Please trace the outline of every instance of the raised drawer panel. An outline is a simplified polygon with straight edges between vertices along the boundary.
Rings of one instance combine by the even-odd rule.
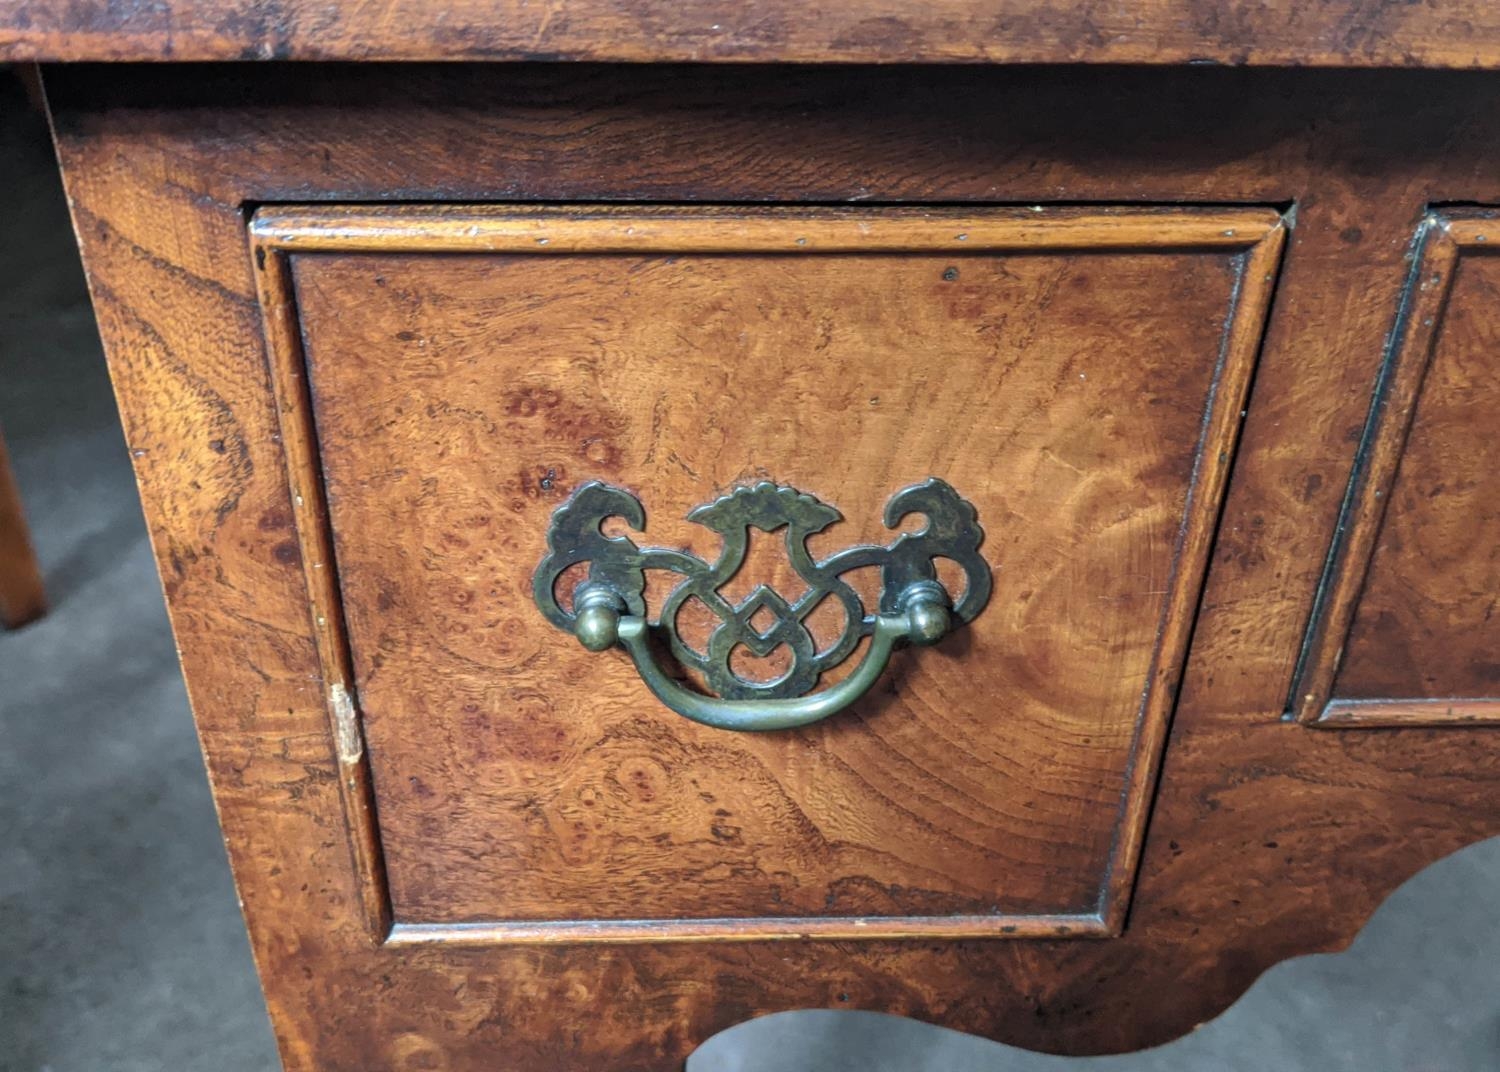
[[[501,940],[1108,933],[1119,926],[1276,265],[1282,225],[1273,210],[619,210],[438,208],[263,210],[253,226],[259,254],[280,264],[267,299],[296,320],[277,359],[288,398],[309,404],[318,440],[299,461],[322,475],[335,562],[339,643],[347,645],[378,821],[372,823],[397,934]],[[932,477],[944,479],[976,507],[995,593],[972,624],[930,650],[899,652],[875,689],[847,711],[808,729],[748,735],[694,725],[660,706],[619,651],[593,655],[542,619],[530,591],[554,510],[592,479],[629,489],[646,507],[645,542],[714,558],[720,537],[683,519],[692,508],[764,479],[814,495],[844,517],[810,541],[815,555],[893,538],[880,519],[891,493]],[[739,600],[761,582],[791,598],[798,587],[777,534],[757,534],[727,595]],[[840,625],[815,615],[809,624],[822,641]]]

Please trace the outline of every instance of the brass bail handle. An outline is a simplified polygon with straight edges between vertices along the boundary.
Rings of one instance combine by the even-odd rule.
[[[841,518],[836,510],[792,488],[766,482],[743,488],[692,512],[688,518],[720,532],[725,546],[714,564],[682,551],[639,547],[627,537],[604,537],[600,525],[610,516],[621,516],[636,529],[644,528],[644,509],[630,493],[598,482],[582,485],[554,515],[548,536],[549,551],[533,578],[534,598],[545,616],[594,653],[623,646],[648,689],[670,709],[694,722],[743,732],[788,729],[815,723],[846,708],[867,692],[885,669],[897,645],[929,646],[975,617],[988,601],[992,584],[990,567],[977,553],[983,537],[973,506],[935,477],[898,493],[886,505],[885,524],[894,529],[908,513],[924,513],[929,524],[919,532],[904,534],[885,547],[857,546],[815,563],[805,547],[807,538]],[[809,588],[794,604],[762,585],[736,605],[717,593],[743,563],[752,526],[771,533],[783,528],[790,562]],[[774,682],[741,678],[729,665],[729,653],[741,645],[761,657],[785,643],[792,653],[792,668]],[[676,630],[677,613],[692,596],[702,600],[719,619],[703,651],[689,645]],[[824,598],[843,603],[846,628],[832,644],[819,651],[803,621]],[[668,569],[684,577],[666,600],[654,628],[643,603],[646,568]],[[651,644],[654,631],[682,664],[700,672],[712,694],[686,688],[662,669]],[[841,574],[870,565],[882,569],[882,589],[878,608],[871,613]],[[823,672],[847,660],[864,635],[871,643],[853,672],[828,689],[814,690]],[[581,563],[589,564],[589,577],[574,590],[571,611],[556,601],[555,585],[562,572]],[[937,578],[934,559],[953,559],[965,573],[965,589],[955,600]],[[768,608],[775,624],[760,630],[750,619]]]
[[[795,728],[825,719],[854,703],[870,688],[885,669],[895,645],[902,642],[925,646],[938,642],[950,630],[951,616],[947,592],[935,582],[916,581],[901,593],[901,613],[876,617],[870,648],[851,675],[833,687],[801,697],[732,701],[709,696],[684,688],[660,669],[650,648],[646,618],[622,613],[625,604],[610,589],[582,584],[574,602],[578,608],[574,631],[582,645],[590,651],[603,651],[619,643],[627,649],[648,689],[671,710],[696,722],[722,729],[760,731]]]

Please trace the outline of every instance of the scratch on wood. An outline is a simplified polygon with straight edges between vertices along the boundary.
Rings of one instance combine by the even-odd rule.
[[[333,718],[337,753],[341,763],[347,765],[359,762],[362,756],[362,740],[357,721],[353,699],[342,682],[335,682],[330,686],[329,700]]]

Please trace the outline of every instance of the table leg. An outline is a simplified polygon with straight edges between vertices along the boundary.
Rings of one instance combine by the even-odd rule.
[[[16,484],[2,435],[0,438],[0,621],[6,628],[15,628],[40,616],[45,609],[45,598],[40,571],[31,544]]]

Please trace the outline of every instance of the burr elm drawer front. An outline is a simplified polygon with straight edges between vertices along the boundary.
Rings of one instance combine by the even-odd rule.
[[[371,900],[388,897],[396,937],[494,942],[792,937],[1104,935],[1119,928],[1279,254],[1282,220],[1272,209],[721,209],[435,207],[264,208],[252,223],[282,408],[294,468],[327,499],[309,518],[330,552],[320,567],[328,659],[343,666],[374,808],[351,813],[371,843]],[[590,652],[571,635],[586,585],[639,626],[635,661],[608,635]],[[808,723],[799,705],[850,678],[880,640],[879,617],[900,635],[837,710]],[[792,727],[750,733],[678,716],[716,693],[725,721],[776,714]],[[908,644],[914,594],[932,601],[934,635]],[[685,576],[693,585],[669,620],[657,616]],[[923,575],[900,591],[880,589],[903,570]]]

